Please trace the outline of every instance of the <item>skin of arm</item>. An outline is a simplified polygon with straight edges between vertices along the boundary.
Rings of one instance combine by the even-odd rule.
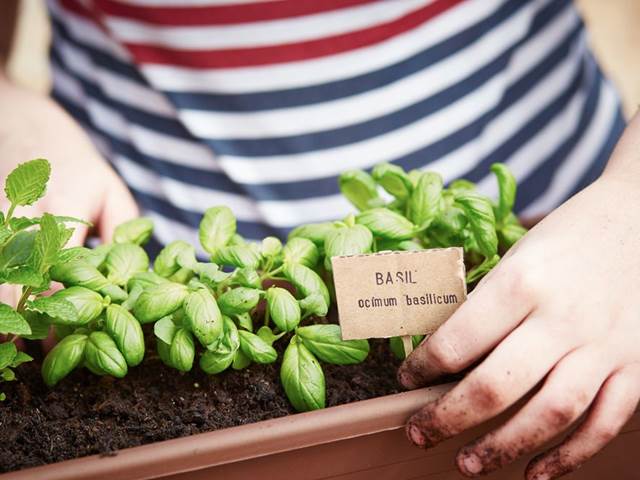
[[[516,244],[446,323],[411,354],[398,371],[399,380],[407,389],[427,385],[446,373],[458,372],[478,363],[462,381],[440,399],[424,407],[409,419],[405,430],[411,442],[426,449],[500,414],[530,393],[524,405],[504,424],[459,450],[455,461],[462,474],[473,477],[491,472],[544,445],[572,427],[578,427],[562,441],[532,460],[525,471],[526,480],[546,480],[558,477],[576,469],[614,438],[636,409],[640,395],[640,208],[640,114],[636,114],[619,142],[600,178],[547,216]]]

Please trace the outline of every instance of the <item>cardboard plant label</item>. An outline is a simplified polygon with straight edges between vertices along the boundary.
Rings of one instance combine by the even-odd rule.
[[[384,252],[375,254],[333,257],[332,262],[339,317],[343,340],[428,334],[434,332],[466,299],[465,271],[462,248],[447,248],[405,252]]]

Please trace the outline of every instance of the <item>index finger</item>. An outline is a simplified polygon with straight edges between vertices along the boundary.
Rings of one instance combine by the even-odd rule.
[[[503,260],[491,274],[491,278],[487,278],[443,325],[414,351],[401,365],[398,372],[398,380],[405,388],[412,389],[426,385],[444,374],[459,372],[486,354],[519,325],[533,309],[533,301],[528,292],[528,280],[525,274],[520,274],[518,269],[514,268],[510,260]]]

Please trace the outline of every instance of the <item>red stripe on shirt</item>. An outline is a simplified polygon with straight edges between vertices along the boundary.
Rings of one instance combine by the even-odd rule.
[[[432,3],[392,21],[357,31],[303,42],[263,47],[210,50],[182,50],[138,44],[124,43],[138,63],[173,65],[191,68],[229,68],[265,65],[298,61],[336,54],[376,44],[412,29],[453,7],[465,0],[437,0]]]
[[[273,20],[314,14],[356,6],[361,4],[372,3],[373,0],[282,0],[232,5],[212,6],[167,7],[131,5],[112,0],[95,0],[95,5],[106,14],[142,21],[152,24],[172,26],[221,25]]]

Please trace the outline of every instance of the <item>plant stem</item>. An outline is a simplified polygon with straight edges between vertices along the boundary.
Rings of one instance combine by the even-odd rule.
[[[24,289],[17,305],[16,310],[18,313],[22,313],[24,310],[25,304],[32,292],[32,287],[28,287]]]
[[[16,205],[12,203],[6,215],[4,224],[6,227],[9,223],[9,219],[10,220],[15,210],[16,206]]]

